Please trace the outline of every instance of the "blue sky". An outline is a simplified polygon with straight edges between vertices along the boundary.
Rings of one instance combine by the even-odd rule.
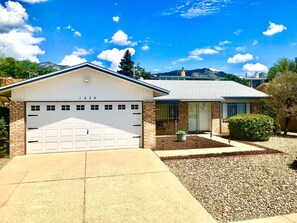
[[[115,70],[125,50],[129,48],[133,55],[133,60],[152,73],[168,71],[176,69],[210,68],[240,75],[251,74],[257,71],[266,72],[279,58],[286,57],[293,59],[297,56],[297,25],[296,20],[297,4],[296,0],[286,0],[281,2],[274,0],[170,0],[152,1],[132,0],[128,1],[118,0],[90,0],[86,1],[70,0],[38,0],[6,1],[0,0],[0,53],[4,56],[12,56],[19,59],[28,58],[33,61],[40,62],[49,61],[59,64],[72,65],[87,61]]]

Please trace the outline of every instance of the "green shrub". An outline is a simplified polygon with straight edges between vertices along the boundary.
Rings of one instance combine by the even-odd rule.
[[[9,123],[9,108],[4,106],[0,106],[0,118],[3,118],[7,126]]]
[[[178,135],[185,135],[187,133],[183,130],[179,130],[175,133]]]
[[[9,142],[8,137],[8,131],[6,125],[6,124],[3,118],[0,118],[0,157],[3,157],[8,155]]]
[[[265,99],[263,102],[262,100],[262,110],[263,114],[267,115],[273,118],[274,120],[274,125],[273,134],[278,135],[282,134],[281,133],[281,126],[279,122],[279,116],[276,110],[270,106],[269,105]]]
[[[238,115],[231,117],[229,120],[229,124],[230,136],[233,140],[234,139],[253,141],[266,141],[268,140],[271,135],[272,137],[274,126],[274,120],[270,117],[266,115],[258,114],[240,114],[242,115]]]

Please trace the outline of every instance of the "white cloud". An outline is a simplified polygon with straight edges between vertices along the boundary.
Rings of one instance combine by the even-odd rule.
[[[257,72],[262,72],[267,73],[269,69],[268,68],[268,67],[264,65],[259,63],[254,64],[250,63],[252,64],[246,64],[243,66],[243,70],[250,73],[251,74]]]
[[[240,35],[243,30],[242,29],[238,29],[233,33],[236,35]]]
[[[81,33],[79,31],[75,31],[74,34],[76,36],[81,37]]]
[[[219,45],[222,46],[228,44],[229,44],[233,43],[227,40],[219,42]]]
[[[118,30],[112,37],[111,41],[109,42],[112,43],[116,45],[123,46],[134,46],[138,44],[135,42],[131,42],[129,39],[127,34],[121,30]]]
[[[155,68],[151,71],[156,72],[158,72],[162,70],[158,68]]]
[[[86,62],[88,61],[84,58],[81,58],[81,56],[85,56],[91,54],[93,54],[93,49],[85,50],[87,49],[75,47],[75,50],[69,55],[65,55],[65,56],[62,60],[60,64],[62,65],[66,65],[71,66]]]
[[[63,29],[72,31],[74,35],[74,36],[81,37],[81,33],[75,29],[74,29],[72,25],[69,24],[68,26],[64,27],[63,28]],[[58,30],[62,29],[60,28],[60,26]]]
[[[110,41],[107,39],[108,38],[104,39],[104,43],[108,43]]]
[[[114,22],[119,22],[120,19],[119,16],[115,16],[113,17],[112,18]]]
[[[28,3],[32,4],[36,3],[47,2],[47,0],[19,0],[19,1]]]
[[[96,65],[99,66],[104,67],[102,62],[94,60],[94,61],[91,62],[91,63]]]
[[[240,47],[236,47],[235,50],[239,52],[245,52],[246,51],[246,47],[244,46],[238,46]]]
[[[15,30],[12,30],[7,33],[1,33],[0,36],[0,41],[1,53],[5,56],[11,56],[17,59],[28,59],[35,62],[39,62],[38,58],[35,56],[42,54],[46,53],[45,52],[41,50],[38,44],[39,44],[46,39],[40,37],[38,38],[34,37],[32,32],[24,31],[13,29]]]
[[[200,56],[203,55],[211,55],[219,53],[219,51],[214,49],[208,48],[198,48],[194,50],[189,52],[189,55],[185,58],[181,58],[177,60],[172,62],[172,64],[176,64],[178,62],[183,62],[187,61],[192,60],[200,61],[204,59]]]
[[[272,22],[269,22],[270,25],[269,26],[267,30],[262,33],[267,36],[271,36],[275,34],[279,33],[285,30],[287,30],[287,26],[286,28],[285,26],[281,24],[279,25]]]
[[[65,65],[72,66],[86,62],[88,61],[84,58],[80,58],[79,56],[73,55],[66,55],[61,62],[60,65]]]
[[[253,55],[249,54],[238,54],[234,55],[232,58],[228,58],[227,62],[230,63],[234,63],[234,64],[247,62],[248,61],[253,60]]]
[[[93,53],[93,49],[85,50],[87,49],[75,47],[75,51],[72,52],[72,55],[81,56],[88,55]]]
[[[105,60],[111,62],[111,64],[110,69],[115,71],[119,69],[118,68],[120,62],[123,57],[126,50],[129,50],[132,56],[133,55],[134,55],[136,51],[132,48],[128,48],[120,50],[116,48],[111,49],[113,50],[106,50],[101,52],[97,57],[100,59]]]
[[[11,1],[7,1],[4,8],[0,3],[0,32],[7,32],[11,30],[16,28],[20,28],[24,26],[28,17],[28,13],[27,15],[26,10],[20,3]]]
[[[150,49],[151,48],[147,45],[145,45],[140,48],[144,51],[145,51]]]
[[[216,49],[214,50],[221,51],[225,49],[220,46],[215,46],[214,48]]]
[[[5,7],[0,4],[0,48],[2,56],[9,56],[13,57],[17,59],[28,59],[35,62],[39,62],[37,56],[45,53],[38,45],[46,39],[39,37],[34,37],[34,33],[43,30],[39,27],[34,27],[28,24],[27,23],[28,15],[25,9],[19,2],[8,1],[5,3]]]
[[[255,46],[259,43],[258,40],[253,40],[253,41],[252,45]]]
[[[177,14],[184,18],[192,18],[202,16],[204,16],[216,13],[220,11],[231,3],[231,0],[198,0],[200,1],[194,0],[182,0],[181,3],[161,13],[161,15],[166,16]]]

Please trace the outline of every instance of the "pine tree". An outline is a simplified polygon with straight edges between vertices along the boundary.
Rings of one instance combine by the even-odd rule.
[[[126,50],[124,55],[123,58],[122,58],[119,66],[120,70],[116,71],[119,73],[129,77],[133,77],[133,71],[134,61],[132,61],[131,56],[131,54],[129,50]]]

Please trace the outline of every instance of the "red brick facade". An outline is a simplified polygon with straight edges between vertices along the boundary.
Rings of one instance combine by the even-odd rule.
[[[145,148],[149,148],[154,149],[156,146],[156,141],[155,137],[156,133],[156,120],[155,101],[147,101],[143,102],[143,147]]]
[[[220,102],[212,102],[211,105],[211,122],[212,128],[211,130],[212,132],[220,134],[221,130],[221,126],[220,121],[221,121],[220,116]]]
[[[19,155],[25,155],[25,147],[26,143],[25,138],[25,102],[19,102],[11,101],[10,104],[10,157],[13,157]]]
[[[178,130],[183,130],[187,132],[188,130],[188,103],[186,102],[182,102],[178,104],[179,108],[179,116],[178,120],[174,121],[157,121],[156,123],[157,127],[156,132],[157,135],[175,135]]]

